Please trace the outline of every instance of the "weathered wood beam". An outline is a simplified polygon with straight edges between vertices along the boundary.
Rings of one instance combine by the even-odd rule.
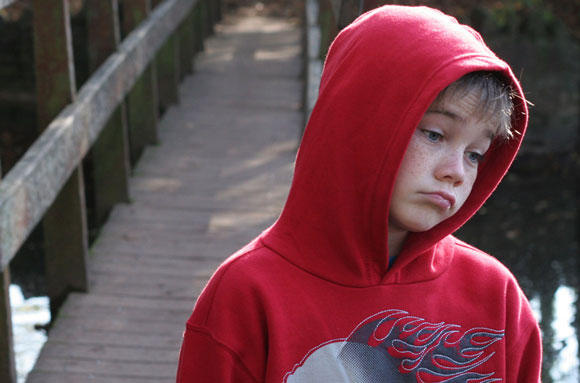
[[[183,80],[188,74],[192,73],[193,69],[193,59],[195,51],[195,46],[194,37],[195,33],[194,28],[194,13],[192,9],[188,14],[185,20],[181,24],[178,31],[179,41],[179,59],[180,63],[179,65],[180,71],[179,76],[179,80]]]
[[[8,383],[16,383],[17,379],[15,367],[15,360],[11,308],[9,292],[10,282],[10,273],[9,269],[6,269],[0,272],[0,381]]]
[[[12,314],[10,298],[10,270],[7,268],[0,272],[0,381],[8,383],[17,383],[17,377],[15,363],[14,342],[12,320]],[[0,170],[0,180],[2,179],[1,168]]]
[[[88,287],[88,270],[86,261],[88,255],[87,230],[82,166],[77,162],[76,166],[45,213],[42,224],[47,287],[47,294],[50,298],[51,312],[55,314],[69,291],[86,291]],[[76,94],[75,73],[73,61],[72,38],[68,0],[34,0],[33,16],[38,127],[41,133],[64,107],[74,101]],[[57,168],[66,164],[55,164]]]
[[[76,91],[75,74],[72,47],[72,35],[70,23],[68,0],[33,0],[34,49],[35,63],[38,129],[41,133],[66,105],[74,101]]]
[[[121,103],[109,120],[85,158],[85,162],[92,170],[92,177],[87,181],[92,189],[92,211],[89,215],[89,229],[97,229],[102,226],[115,204],[121,202],[129,202],[129,194],[128,181],[130,173],[126,111],[125,103]],[[86,4],[87,8],[87,23],[90,73],[93,73],[112,54],[116,51],[120,43],[120,31],[118,5],[118,0],[88,0]]]
[[[134,85],[127,97],[128,125],[129,147],[129,155],[131,164],[135,165],[147,144],[155,144],[158,139],[157,131],[158,109],[158,101],[157,70],[155,60],[153,60]],[[134,29],[144,20],[145,20],[151,11],[151,0],[123,0],[123,12],[124,16],[123,27],[125,34]]]
[[[196,53],[204,50],[204,45],[205,31],[203,13],[202,14],[203,8],[203,0],[199,0],[195,7],[193,11],[194,33],[194,49]]]
[[[165,113],[170,106],[179,102],[179,74],[180,70],[178,36],[175,32],[166,42],[159,51],[155,61],[156,67],[158,91],[159,111],[160,114]]]
[[[89,55],[89,69],[92,74],[100,65],[102,65],[108,57],[116,51],[121,41],[120,34],[119,13],[118,0],[86,0],[88,45]]]
[[[184,19],[198,0],[167,0],[156,8],[148,18],[122,42],[117,53],[110,56],[107,60],[91,77],[80,90],[74,103],[69,105],[52,121],[48,127],[0,183],[0,234],[0,270],[5,268],[21,245],[55,199],[57,194],[99,135],[105,124],[140,76],[155,56],[158,50]]]
[[[338,25],[339,24],[338,19],[340,16],[340,2],[329,0],[320,0],[319,5],[318,23],[319,23],[321,30],[320,58],[324,58],[332,41],[333,41],[339,30]]]

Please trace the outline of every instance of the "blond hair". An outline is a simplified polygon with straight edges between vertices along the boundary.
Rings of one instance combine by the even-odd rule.
[[[456,99],[460,99],[472,94],[477,97],[478,109],[473,111],[481,119],[487,120],[497,127],[496,135],[500,137],[507,138],[513,137],[513,132],[511,124],[511,119],[514,108],[513,100],[514,94],[512,87],[504,81],[498,72],[482,71],[476,71],[465,75],[441,91],[434,102],[434,104],[438,104],[449,98]]]

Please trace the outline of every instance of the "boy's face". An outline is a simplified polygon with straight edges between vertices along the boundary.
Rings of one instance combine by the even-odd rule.
[[[428,230],[451,216],[459,210],[469,195],[477,176],[479,163],[490,146],[495,129],[486,119],[478,118],[477,113],[473,113],[477,107],[478,99],[476,94],[471,93],[461,98],[448,96],[430,106],[415,131],[403,158],[395,183],[390,206],[389,221],[389,233],[421,232]]]

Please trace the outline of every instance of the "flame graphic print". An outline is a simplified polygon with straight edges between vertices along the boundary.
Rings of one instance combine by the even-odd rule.
[[[490,346],[504,338],[504,331],[485,328],[473,328],[465,330],[456,324],[432,323],[401,310],[392,309],[380,312],[362,321],[347,338],[330,341],[311,350],[284,379],[284,383],[302,383],[318,381],[327,381],[347,383],[375,383],[379,382],[392,383],[420,382],[425,383],[486,383],[503,381],[492,372],[485,369],[486,363],[492,359],[496,352],[490,350]]]

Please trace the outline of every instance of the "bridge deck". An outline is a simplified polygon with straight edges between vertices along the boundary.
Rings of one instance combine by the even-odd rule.
[[[198,294],[216,267],[224,258],[251,239],[275,220],[284,202],[291,177],[292,165],[302,126],[301,98],[302,90],[301,33],[297,25],[285,20],[263,17],[246,10],[228,15],[218,27],[215,35],[206,42],[206,51],[196,57],[195,74],[186,79],[180,90],[180,103],[166,112],[159,126],[160,144],[146,150],[131,179],[132,204],[117,206],[92,249],[90,260],[90,292],[71,294],[61,311],[33,371],[28,376],[28,383],[108,382],[174,382],[182,331]]]

